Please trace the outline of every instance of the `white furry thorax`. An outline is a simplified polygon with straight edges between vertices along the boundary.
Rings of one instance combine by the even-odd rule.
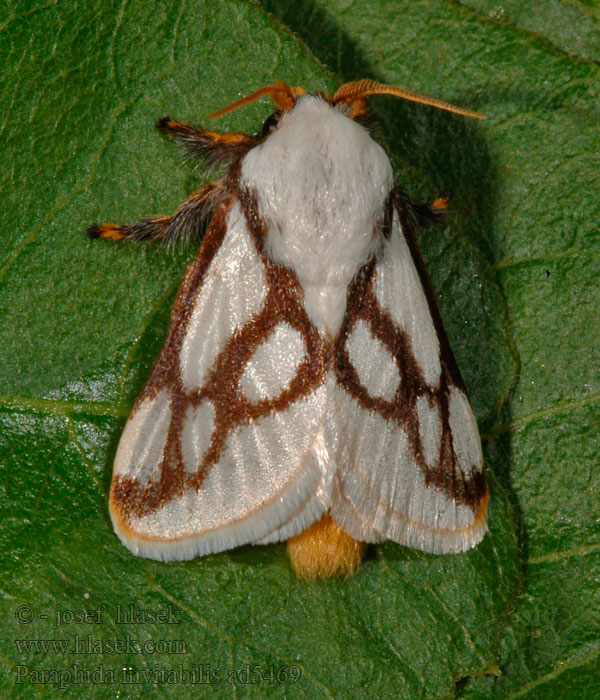
[[[385,203],[393,184],[392,166],[382,148],[372,140],[366,130],[320,97],[306,95],[299,98],[295,106],[283,115],[276,128],[263,143],[250,151],[242,161],[241,182],[256,193],[259,212],[268,227],[265,252],[273,260],[294,270],[304,290],[306,311],[314,324],[334,337],[338,333],[345,312],[347,288],[360,267],[378,250],[380,240],[376,229],[384,214]]]

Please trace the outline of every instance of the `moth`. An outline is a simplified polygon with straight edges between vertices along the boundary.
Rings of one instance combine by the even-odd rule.
[[[478,430],[415,239],[414,224],[440,216],[447,204],[442,198],[430,206],[415,205],[395,183],[390,160],[362,125],[370,95],[395,95],[469,116],[483,116],[368,79],[343,84],[333,96],[306,93],[281,81],[262,88],[210,116],[215,118],[261,97],[270,96],[277,110],[266,120],[260,136],[210,131],[163,117],[157,127],[179,141],[191,156],[226,165],[225,174],[192,194],[171,216],[153,217],[131,225],[94,225],[87,231],[92,238],[174,241],[198,234],[207,211],[214,211],[196,258],[190,266],[176,298],[166,342],[124,428],[115,459],[109,507],[116,534],[134,554],[166,561],[188,559],[249,543],[263,544],[287,540],[293,570],[306,579],[356,572],[368,543],[390,540],[431,553],[457,553],[475,546],[485,535],[488,497]]]

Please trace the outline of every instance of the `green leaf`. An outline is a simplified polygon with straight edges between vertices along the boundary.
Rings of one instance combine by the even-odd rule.
[[[536,34],[548,41],[547,49],[555,48],[564,53],[597,62],[600,51],[600,7],[595,0],[580,0],[573,2],[566,2],[562,0],[506,0],[500,5],[492,0],[466,0],[461,4],[472,9],[482,18],[488,18],[499,23],[508,24],[523,30],[519,35]]]
[[[544,4],[533,26],[508,3],[502,18],[484,4],[447,2],[263,3],[281,22],[250,2],[124,3],[94,1],[87,3],[12,2],[0,9],[4,162],[1,217],[0,434],[1,489],[0,565],[2,697],[272,697],[343,698],[592,697],[598,696],[598,487],[597,348],[598,88],[597,39],[590,10],[572,14],[566,3]],[[476,550],[456,557],[432,557],[387,543],[372,550],[360,573],[349,580],[305,584],[291,574],[283,545],[249,547],[185,563],[164,564],[134,557],[115,539],[106,508],[112,463],[123,424],[164,340],[173,298],[193,251],[88,241],[82,233],[92,221],[127,222],[172,209],[211,175],[193,168],[152,126],[164,114],[201,124],[212,111],[276,78],[317,91],[359,77],[373,77],[487,113],[485,124],[384,97],[373,99],[380,137],[394,163],[398,181],[417,199],[430,200],[447,188],[454,192],[448,223],[421,233],[420,240],[452,343],[485,436],[492,495],[491,533]],[[222,118],[217,128],[255,132],[271,109],[264,101]],[[119,623],[118,611],[170,611],[174,623]],[[27,640],[66,640],[68,649],[25,650]],[[129,683],[135,672],[175,671],[161,678]],[[245,683],[245,665],[266,675],[258,685]],[[73,653],[89,636],[99,644],[88,654]],[[84,608],[98,612],[87,621],[69,617]],[[555,10],[575,24],[550,22]],[[30,609],[35,617],[29,623],[17,620]],[[185,682],[184,669],[204,683]],[[105,678],[84,675],[96,668]]]

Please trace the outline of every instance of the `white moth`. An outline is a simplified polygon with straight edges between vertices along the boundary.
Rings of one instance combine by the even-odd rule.
[[[367,96],[379,93],[398,95],[473,116],[479,115],[371,81],[344,84],[333,97],[292,90],[283,81],[262,89],[212,116],[217,116],[268,93],[279,110],[266,121],[261,138],[202,130],[165,118],[157,126],[182,141],[191,153],[229,164],[227,176],[200,189],[170,217],[155,217],[130,226],[92,226],[91,237],[172,240],[197,230],[208,206],[216,211],[178,295],[166,343],[125,427],[116,455],[109,509],[117,535],[134,554],[167,561],[186,559],[251,543],[260,544],[289,539],[293,566],[305,578],[352,572],[359,566],[365,544],[387,539],[432,553],[457,553],[475,546],[486,533],[487,491],[476,422],[448,344],[410,224],[417,214],[435,216],[435,209],[414,206],[395,185],[389,158],[357,121],[365,114]]]

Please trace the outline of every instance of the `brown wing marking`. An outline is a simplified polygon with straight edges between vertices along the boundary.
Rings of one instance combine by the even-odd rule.
[[[272,262],[261,253],[266,229],[258,214],[254,194],[241,190],[238,194],[248,227],[262,260],[268,289],[263,308],[230,338],[216,358],[212,369],[202,386],[188,392],[184,387],[178,359],[196,299],[211,261],[226,236],[227,220],[233,199],[223,204],[214,215],[197,258],[191,266],[176,299],[166,343],[147,383],[132,412],[146,399],[154,397],[164,386],[168,386],[171,396],[171,416],[166,443],[158,472],[159,478],[152,477],[144,487],[134,477],[114,476],[111,499],[125,518],[148,515],[189,488],[200,489],[207,473],[218,461],[224,450],[227,438],[239,425],[255,421],[276,411],[280,411],[307,395],[324,381],[327,365],[331,363],[332,349],[320,336],[304,309],[302,288],[293,272]],[[245,367],[255,351],[282,320],[301,333],[305,342],[306,357],[286,389],[277,397],[250,402],[238,387]],[[184,417],[189,405],[197,406],[206,399],[210,400],[216,414],[209,447],[195,473],[186,472],[183,461],[181,442]]]
[[[423,372],[413,353],[409,336],[393,320],[376,298],[374,283],[376,271],[376,261],[372,260],[363,267],[349,288],[346,317],[337,341],[336,358],[336,373],[339,382],[349,394],[355,398],[364,409],[377,413],[387,420],[391,420],[406,431],[413,449],[415,459],[424,474],[426,485],[434,486],[460,503],[478,511],[483,507],[487,496],[487,486],[482,472],[475,468],[467,479],[458,465],[458,459],[454,451],[449,415],[450,388],[454,386],[464,391],[464,386],[442,325],[430,282],[417,249],[409,222],[401,215],[401,221],[412,256],[424,288],[440,344],[441,379],[438,387],[431,387],[426,383]],[[350,359],[347,343],[358,320],[364,321],[370,329],[372,335],[386,347],[397,364],[401,380],[393,400],[387,401],[380,397],[372,397],[362,383]],[[429,466],[424,457],[417,411],[417,401],[420,396],[427,397],[430,408],[436,403],[440,409],[442,428],[439,458],[434,466]]]

